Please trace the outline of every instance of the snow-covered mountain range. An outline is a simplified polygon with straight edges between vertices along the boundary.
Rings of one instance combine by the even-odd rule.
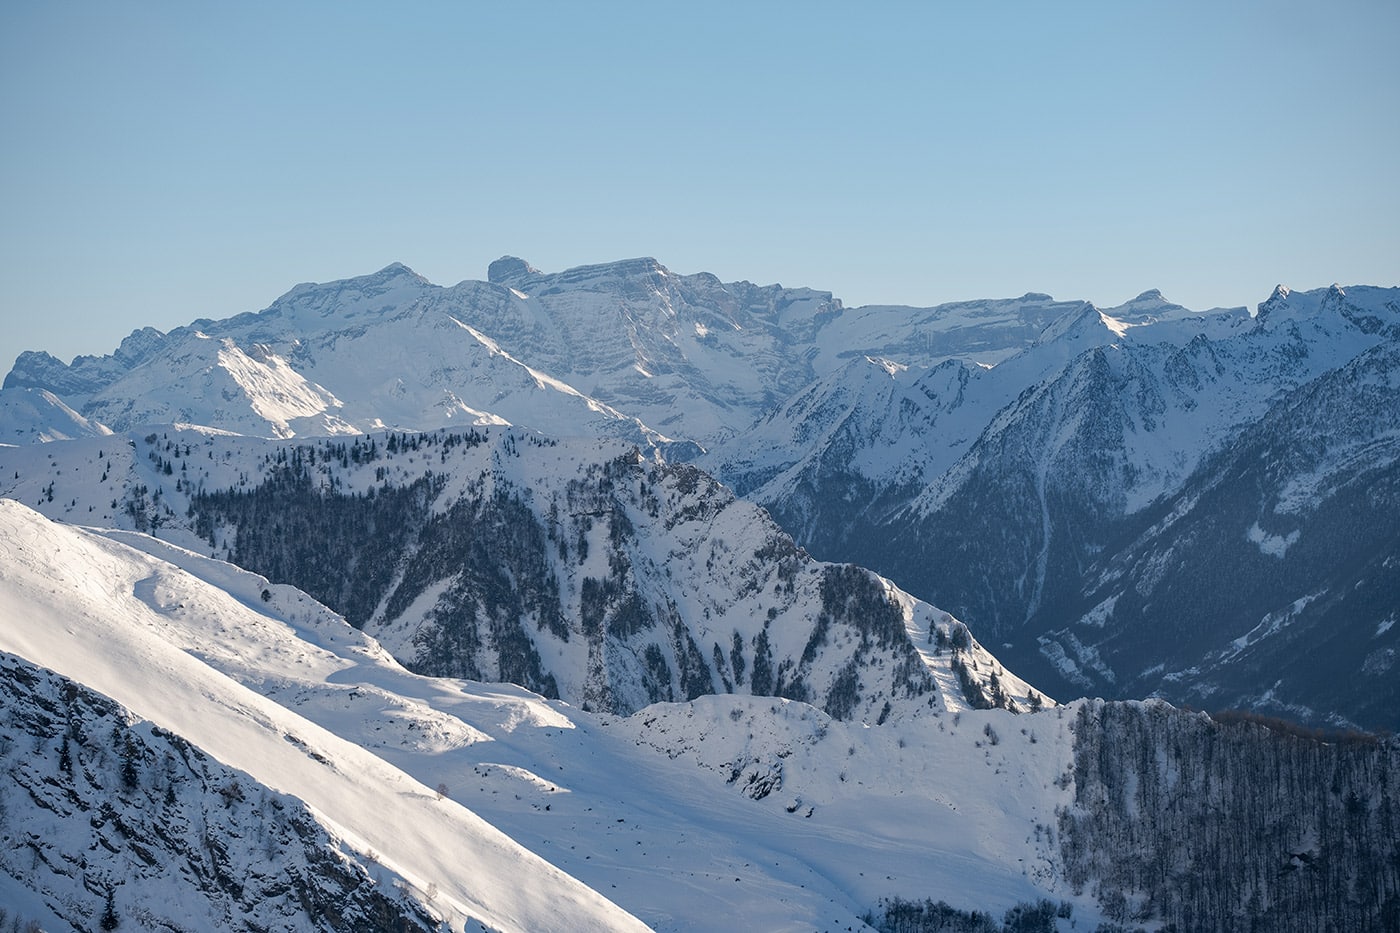
[[[1108,310],[1040,295],[921,308],[845,307],[828,293],[673,274],[650,258],[547,274],[506,256],[480,281],[437,287],[397,263],[372,276],[294,289],[263,312],[131,335],[112,355],[61,362],[41,352],[22,353],[0,391],[0,647],[10,731],[0,761],[27,797],[0,798],[0,830],[22,855],[0,863],[0,888],[31,917],[105,929],[109,913],[153,926],[314,929],[933,928],[946,921],[1036,931],[1098,921],[1227,930],[1267,914],[1279,930],[1400,920],[1393,742],[1312,740],[1150,705],[1056,704],[1046,695],[1160,696],[1212,709],[1242,707],[1344,726],[1396,726],[1400,288],[1277,289],[1257,310],[1184,310],[1153,290]],[[1252,843],[1196,838],[1197,805],[1235,821]],[[1207,890],[1182,881],[1180,865],[1226,864]],[[1279,779],[1236,788],[1238,769],[1258,766]],[[233,883],[269,849],[276,865]],[[1170,831],[1143,821],[1168,806]],[[1293,818],[1255,825],[1283,805]]]
[[[1207,462],[1304,386],[1343,369],[1361,354],[1400,341],[1400,290],[1362,286],[1299,292],[1280,287],[1258,308],[1190,312],[1151,290],[1114,309],[1039,295],[927,307],[846,307],[829,293],[676,274],[648,258],[545,274],[509,256],[491,264],[486,281],[434,286],[400,264],[345,282],[298,286],[263,311],[220,321],[201,320],[168,333],[137,330],[109,357],[80,357],[67,365],[41,352],[23,353],[5,380],[6,419],[16,442],[180,422],[262,437],[353,435],[511,423],[554,437],[610,438],[698,465],[767,511],[818,557],[870,566],[909,592],[947,609],[1053,693],[1156,694],[1183,702],[1233,702],[1331,723],[1395,727],[1394,704],[1369,702],[1364,670],[1382,672],[1400,630],[1386,628],[1387,613],[1350,602],[1344,639],[1356,691],[1322,695],[1317,684],[1244,664],[1231,645],[1245,634],[1283,631],[1267,621],[1291,614],[1291,604],[1346,571],[1333,550],[1289,575],[1298,587],[1256,590],[1247,603],[1207,589],[1184,624],[1210,634],[1186,658],[1169,626],[1153,624],[1128,638],[1120,617],[1081,598],[1155,507],[1202,480]],[[1381,438],[1397,428],[1395,410],[1372,405],[1368,431]],[[1273,659],[1283,667],[1303,659],[1301,642]],[[1255,519],[1219,533],[1248,538]],[[1382,509],[1376,523],[1393,528],[1395,512]]]
[[[149,328],[135,332],[108,357],[80,357],[67,365],[40,351],[20,354],[4,386],[49,389],[89,417],[120,431],[145,424],[192,423],[259,436],[346,434],[508,421],[556,436],[616,436],[638,441],[666,438],[710,446],[738,432],[813,380],[865,355],[888,355],[918,367],[964,352],[993,363],[1036,337],[1042,326],[1084,303],[1057,303],[1045,296],[924,309],[870,307],[847,310],[827,292],[719,281],[709,274],[678,276],[650,258],[545,274],[507,257],[492,264],[488,281],[437,287],[398,263],[371,275],[324,285],[299,285],[265,310],[221,321],[199,320],[165,334]]]
[[[1279,289],[1254,318],[1238,311],[1192,316],[1150,295],[1114,312],[1089,311],[1051,326],[1033,346],[989,370],[954,362],[918,375],[882,366],[866,366],[815,387],[700,463],[762,505],[816,555],[858,560],[962,617],[1015,666],[1062,694],[1155,695],[1217,707],[1237,704],[1302,718],[1391,728],[1398,723],[1384,663],[1396,647],[1387,625],[1394,602],[1352,600],[1330,619],[1332,635],[1324,647],[1268,621],[1295,617],[1294,600],[1360,586],[1378,593],[1394,592],[1390,555],[1400,514],[1385,479],[1395,463],[1400,414],[1393,391],[1395,351],[1400,344],[1400,289],[1335,288],[1302,295]],[[1238,470],[1262,455],[1271,482],[1292,492],[1279,511],[1340,518],[1339,495],[1353,491],[1367,499],[1355,548],[1339,548],[1331,534],[1317,535],[1303,551],[1313,556],[1278,576],[1282,550],[1260,552],[1261,528],[1298,522],[1273,515],[1277,494],[1235,489],[1241,499],[1234,523],[1191,527],[1173,520],[1156,529],[1152,559],[1123,552],[1159,517],[1220,483],[1218,461],[1233,450]],[[1112,573],[1119,589],[1139,593],[1116,613],[1109,590],[1085,603],[1109,565],[1133,565]],[[1174,574],[1184,599],[1171,608],[1148,592],[1163,573]],[[1250,643],[1272,638],[1268,664],[1251,664],[1233,645],[1249,633]],[[1269,446],[1272,432],[1309,433],[1293,424],[1331,427],[1292,447]],[[1186,549],[1213,555],[1201,572],[1179,573]],[[1320,682],[1319,652],[1326,656],[1332,684]]]

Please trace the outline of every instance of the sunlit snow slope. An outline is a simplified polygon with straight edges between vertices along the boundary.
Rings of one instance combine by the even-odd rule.
[[[628,929],[641,926],[596,893],[525,850],[471,812],[359,745],[356,735],[340,736],[217,670],[210,662],[246,664],[241,672],[253,683],[313,669],[329,681],[350,662],[315,644],[350,629],[306,599],[301,632],[264,612],[250,578],[225,569],[233,593],[211,586],[169,564],[97,536],[54,525],[16,502],[2,501],[0,517],[0,648],[82,683],[279,792],[301,798],[332,834],[421,892],[434,891],[433,905],[450,921],[476,918],[494,928],[524,930]],[[356,640],[355,650],[388,661],[371,643]]]
[[[625,929],[638,925],[611,900],[656,929],[846,929],[885,896],[936,897],[965,908],[1002,910],[1041,895],[1069,896],[1057,877],[1057,851],[1048,832],[1056,807],[1068,801],[1069,713],[1014,716],[1002,711],[933,714],[877,729],[834,720],[810,706],[781,699],[727,696],[652,706],[627,719],[595,716],[516,688],[413,676],[369,639],[297,591],[144,536],[122,532],[106,535],[51,523],[19,503],[2,501],[0,513],[0,649],[85,684],[275,791],[304,800],[333,837],[374,864],[383,884],[398,884],[456,928],[469,917],[499,929]],[[140,895],[139,886],[122,889],[123,907]]]

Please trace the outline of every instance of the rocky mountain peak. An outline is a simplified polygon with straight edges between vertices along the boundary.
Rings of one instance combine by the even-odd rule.
[[[531,275],[536,275],[539,271],[524,260],[514,256],[505,255],[489,264],[487,272],[487,281],[493,284],[509,285]]]
[[[1262,322],[1279,309],[1287,305],[1292,290],[1285,285],[1279,284],[1275,288],[1267,300],[1258,305],[1256,318]]]

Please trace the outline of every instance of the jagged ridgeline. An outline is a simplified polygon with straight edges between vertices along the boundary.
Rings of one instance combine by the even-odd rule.
[[[509,428],[279,444],[227,489],[203,480],[187,489],[189,526],[218,553],[277,582],[295,584],[369,632],[422,673],[512,683],[595,710],[626,714],[650,704],[727,691],[811,701],[836,718],[876,722],[920,708],[1004,705],[1032,701],[952,617],[917,603],[864,569],[814,562],[762,513],[692,466],[650,459],[625,444],[593,441],[563,443]],[[943,686],[908,634],[908,622],[920,625],[949,675]]]
[[[367,865],[350,856],[299,800],[270,790],[246,774],[224,766],[179,736],[138,720],[112,700],[7,653],[0,655],[0,869],[43,898],[77,929],[217,929],[235,931],[299,929],[366,933],[437,930],[437,922],[394,885],[377,883]]]

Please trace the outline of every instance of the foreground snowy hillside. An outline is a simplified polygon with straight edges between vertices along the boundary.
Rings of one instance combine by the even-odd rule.
[[[254,607],[261,601],[247,576],[222,567],[231,592],[96,535],[57,526],[11,500],[0,502],[0,649],[97,691],[149,723],[137,727],[138,748],[125,753],[98,734],[69,743],[73,766],[94,769],[96,790],[112,784],[112,770],[125,768],[128,753],[137,774],[118,778],[128,806],[154,805],[152,792],[163,784],[177,788],[175,805],[190,816],[196,845],[201,821],[199,816],[217,789],[206,792],[201,787],[233,780],[248,794],[258,784],[301,800],[335,844],[307,841],[307,856],[275,846],[287,859],[309,859],[313,847],[321,851],[318,862],[335,861],[338,845],[354,853],[341,870],[355,888],[355,875],[370,872],[379,885],[398,887],[457,926],[472,917],[497,930],[614,930],[641,927],[603,898],[523,849],[455,802],[437,793],[366,749],[362,736],[340,736],[211,666],[217,660],[275,646],[258,672],[259,687],[282,671],[319,667],[324,677],[348,664],[314,643],[345,626],[327,612],[294,592],[284,592],[309,641]],[[207,917],[248,920],[236,898],[220,902],[218,886],[165,877],[160,856],[113,852],[114,859],[92,871],[108,881],[123,915],[132,915],[158,891],[174,892],[173,909]],[[82,857],[91,840],[75,819],[61,820],[58,838],[38,834],[26,847],[53,845],[54,853],[5,864],[5,871],[30,887],[54,886],[56,912],[92,911],[84,902]],[[196,780],[180,803],[183,779],[165,774],[164,756],[179,749],[154,731],[155,726],[190,743],[248,778],[215,768]],[[210,846],[230,847],[246,832],[287,832],[274,812],[230,816],[235,823],[208,827]],[[217,869],[241,871],[240,864],[258,861],[259,839],[250,850],[209,861]],[[277,624],[287,634],[280,645],[259,644],[255,633]],[[34,749],[63,767],[60,735]],[[371,642],[354,647],[372,658],[388,659]],[[120,711],[100,711],[113,724],[126,725]],[[299,822],[294,806],[286,821]]]
[[[5,671],[1,885],[31,915],[90,929],[110,903],[119,920],[228,928],[399,929],[393,915],[465,929],[627,929],[690,930],[861,930],[931,910],[1047,918],[1045,929],[1091,929],[1101,921],[1225,931],[1252,916],[1279,930],[1376,927],[1400,916],[1400,747],[1369,741],[1326,744],[1149,705],[1084,704],[1019,716],[1003,710],[935,712],[877,726],[835,720],[803,702],[720,695],[648,707],[627,718],[597,715],[509,686],[411,675],[377,644],[300,592],[143,534],[79,529],[50,522],[17,502],[0,501],[0,670]]]
[[[156,553],[151,556],[97,534],[55,525],[15,502],[0,501],[5,560],[0,572],[0,649],[110,696],[140,719],[136,788],[122,787],[123,743],[107,748],[112,725],[129,726],[119,711],[98,709],[107,725],[69,746],[77,765],[118,788],[110,804],[119,810],[157,805],[171,778],[161,763],[174,734],[248,777],[213,770],[204,802],[181,796],[187,811],[225,810],[217,788],[238,780],[246,797],[276,792],[299,798],[338,844],[386,891],[400,890],[457,928],[469,916],[497,929],[626,929],[628,917],[481,822],[479,815],[662,929],[845,926],[880,897],[905,891],[961,891],[965,906],[1009,906],[1053,885],[1053,853],[1032,827],[1052,819],[1066,747],[1053,739],[1068,720],[1048,716],[1023,733],[1008,712],[951,714],[899,731],[837,723],[810,707],[781,700],[715,696],[697,705],[652,708],[630,720],[603,720],[516,689],[418,677],[405,671],[371,641],[300,593],[144,536],[117,534]],[[88,846],[87,821],[68,818],[46,840],[44,867],[32,868],[28,856],[4,868],[23,884],[54,891],[52,903],[100,910],[104,890],[83,894],[81,880],[56,867]],[[181,888],[158,870],[129,876],[128,853],[99,868],[116,889],[117,910],[129,917],[153,891]],[[59,770],[63,726],[48,726],[42,760],[16,766]],[[214,891],[180,893],[189,910],[234,910]],[[253,813],[238,812],[228,830],[266,841]],[[15,695],[64,691],[41,674],[22,674],[39,685]],[[946,782],[924,787],[932,754]],[[929,848],[929,831],[957,839]],[[994,750],[983,728],[1007,735]],[[11,797],[12,817],[30,805]]]

